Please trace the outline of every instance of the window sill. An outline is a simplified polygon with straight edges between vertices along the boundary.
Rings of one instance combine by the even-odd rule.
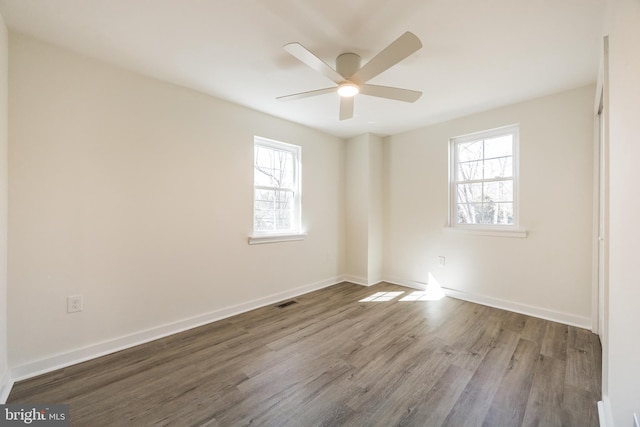
[[[519,229],[497,230],[499,229],[477,229],[462,227],[452,227],[446,226],[443,231],[450,233],[456,233],[476,235],[485,236],[500,237],[513,238],[527,238],[527,230]]]
[[[249,236],[248,241],[249,245],[273,243],[292,241],[300,241],[306,239],[306,233],[293,233],[291,234],[279,234],[267,235]]]

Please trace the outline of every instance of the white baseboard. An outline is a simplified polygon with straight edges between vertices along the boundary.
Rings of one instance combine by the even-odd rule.
[[[443,288],[446,295],[454,298],[476,303],[489,306],[514,312],[540,318],[564,324],[591,330],[591,318],[556,311],[535,306],[528,305],[506,300],[479,295],[453,289]]]
[[[426,290],[428,285],[427,283],[415,281],[400,279],[389,277],[385,277],[384,282],[407,287],[418,290]]]
[[[7,400],[13,386],[14,382],[11,377],[8,367],[3,374],[0,380],[0,403],[5,404]]]
[[[458,299],[502,309],[548,320],[573,326],[589,329],[591,328],[591,318],[579,316],[547,309],[506,300],[489,297],[443,287],[442,289],[447,296]],[[429,284],[415,281],[393,278],[384,278],[386,282],[421,290],[425,290]]]
[[[112,353],[210,323],[265,306],[343,282],[345,278],[340,276],[299,287],[225,308],[201,315],[141,331],[135,333],[41,359],[16,366],[11,368],[10,378],[14,381],[22,380]]]
[[[373,280],[371,281],[363,277],[350,275],[344,275],[343,277],[344,281],[345,281],[367,287],[375,285],[381,282],[381,280]]]
[[[343,275],[343,280],[348,282],[351,283],[363,286],[369,286],[367,279],[362,277],[351,275]]]
[[[610,404],[609,399],[603,396],[603,400],[598,402],[597,403],[600,427],[614,427],[613,421]]]

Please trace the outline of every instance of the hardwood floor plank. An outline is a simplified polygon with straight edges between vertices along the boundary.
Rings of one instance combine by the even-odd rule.
[[[494,313],[482,322],[477,322],[481,325],[477,335],[467,335],[465,340],[461,335],[458,343],[455,343],[451,350],[455,352],[455,358],[453,363],[457,366],[467,369],[474,372],[492,347],[493,344],[503,331],[502,326],[501,313]]]
[[[284,308],[269,306],[14,384],[8,403],[70,403],[72,426],[234,426],[238,425],[283,426],[360,426],[364,425],[447,426],[505,425],[548,426],[597,426],[596,402],[600,397],[601,348],[598,338],[588,331],[450,298],[434,301],[401,301],[414,290],[384,283],[369,287],[343,283],[294,298],[297,303]],[[403,292],[389,301],[365,301],[375,292]]]
[[[522,425],[525,427],[562,427],[562,409],[564,390],[565,366],[566,362],[558,359],[540,354],[538,358],[533,381]]]
[[[533,380],[534,370],[540,351],[540,345],[524,339],[520,339],[514,352],[484,421],[483,425],[488,427],[495,426],[514,426],[521,425],[523,419]]]
[[[502,327],[509,330],[519,333],[522,333],[525,327],[527,322],[528,316],[518,313],[505,311],[503,319]]]
[[[411,404],[398,419],[398,425],[407,426],[441,426],[472,376],[472,372],[454,365],[449,365],[446,371],[441,375],[436,383],[427,392],[415,399]]]
[[[523,338],[536,343],[542,344],[546,330],[546,328],[548,321],[539,318],[531,317],[527,317],[525,325],[522,331],[522,338]]]
[[[384,420],[390,424],[394,424],[394,420],[404,414],[419,396],[429,390],[450,364],[452,357],[451,353],[441,350],[445,346],[436,338],[427,346],[422,345],[410,351],[403,352],[401,358],[390,368],[384,365],[379,365],[371,371],[372,376],[377,379],[361,386],[361,392],[353,395],[346,403],[354,410],[354,415],[349,420],[351,425],[362,425],[374,419],[384,425]],[[423,363],[415,363],[416,359]]]
[[[596,393],[583,390],[570,385],[565,385],[563,399],[562,426],[599,427],[599,423],[597,411],[597,406],[593,405],[594,400],[598,398]]]
[[[566,360],[566,356],[568,333],[569,326],[549,321],[546,327],[545,335],[543,341],[541,353],[548,356],[557,358],[561,360]]]
[[[597,376],[595,361],[594,359],[590,354],[583,350],[568,348],[567,353],[565,383],[569,385],[574,386],[579,389],[592,392],[599,392],[599,388],[595,379],[593,378]]]
[[[580,389],[600,394],[601,391],[600,382],[597,378],[601,368],[601,348],[598,337],[589,331],[573,327],[569,327],[569,335],[567,347],[567,365],[565,383],[569,385],[575,386]]]
[[[459,427],[466,426],[481,426],[500,383],[502,377],[515,350],[519,340],[518,334],[501,328],[500,334],[492,343],[490,349],[480,364],[444,422],[443,426]]]

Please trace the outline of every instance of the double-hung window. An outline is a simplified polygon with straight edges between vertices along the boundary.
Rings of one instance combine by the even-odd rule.
[[[517,181],[518,155],[518,141],[519,129],[517,125],[505,127],[450,139],[450,226],[460,228],[505,230],[516,229],[518,225]]]
[[[281,235],[280,236],[300,235],[301,231],[301,214],[300,179],[301,147],[259,137],[254,137],[254,216],[253,237]]]

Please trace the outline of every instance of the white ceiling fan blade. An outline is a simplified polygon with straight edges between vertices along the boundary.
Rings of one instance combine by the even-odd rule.
[[[292,55],[311,68],[338,84],[344,81],[345,78],[310,51],[300,44],[296,42],[285,45],[283,48]]]
[[[414,102],[422,96],[422,92],[399,88],[393,87],[365,84],[360,86],[360,93],[366,95],[391,99],[407,102]]]
[[[287,101],[301,99],[309,97],[314,96],[320,95],[337,91],[337,87],[330,87],[332,88],[327,88],[316,90],[299,93],[283,96],[275,98],[282,101]]]
[[[393,42],[367,63],[358,71],[354,74],[353,78],[364,83],[401,61],[422,47],[420,40],[412,32],[406,32]]]
[[[340,121],[349,119],[353,117],[354,101],[354,97],[340,97],[340,110],[339,117]]]

